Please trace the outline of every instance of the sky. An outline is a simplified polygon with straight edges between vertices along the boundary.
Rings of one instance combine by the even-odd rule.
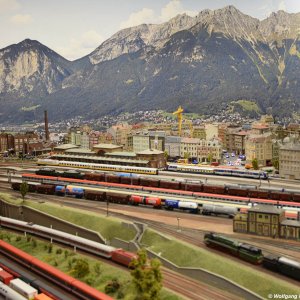
[[[145,23],[162,23],[179,14],[184,13],[194,16],[202,10],[207,9],[212,10],[222,8],[228,5],[233,5],[244,13],[261,20],[266,18],[273,12],[281,10],[291,13],[300,12],[300,0],[174,0],[51,0],[0,0],[0,49],[18,43],[27,38],[37,40],[69,60],[73,60],[89,54],[105,40],[121,29]]]

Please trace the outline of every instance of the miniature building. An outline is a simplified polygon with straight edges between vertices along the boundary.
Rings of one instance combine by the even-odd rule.
[[[248,210],[248,214],[238,214],[234,217],[233,224],[233,232],[248,233],[265,236],[286,238],[289,239],[300,239],[300,213],[298,213],[298,220],[289,220],[284,218],[284,210],[273,206],[265,205],[258,205]]]
[[[282,221],[280,231],[280,236],[284,238],[291,239],[300,239],[300,221],[298,217],[298,220],[286,220]]]
[[[253,207],[248,210],[248,232],[259,235],[268,236],[279,236],[279,231],[280,223],[284,217],[284,210],[273,206],[262,205],[258,205]]]
[[[58,154],[61,153],[59,154],[64,154],[66,150],[72,149],[76,149],[79,148],[79,147],[73,144],[61,144],[63,145],[59,145],[55,147],[54,148],[54,152]]]
[[[93,149],[92,150],[96,152],[99,155],[103,155],[108,152],[109,153],[122,151],[123,150],[123,146],[122,145],[106,144],[96,144],[98,145],[93,145]]]
[[[165,157],[164,152],[154,149],[149,149],[137,153],[137,158],[149,161],[149,167],[156,168],[165,168],[166,166],[166,161]]]
[[[279,170],[280,176],[289,179],[300,179],[300,144],[299,144],[290,143],[283,146],[279,149],[279,166],[280,166]]]
[[[240,213],[235,216],[233,222],[233,230],[234,232],[247,233],[248,231],[248,216],[249,215]]]

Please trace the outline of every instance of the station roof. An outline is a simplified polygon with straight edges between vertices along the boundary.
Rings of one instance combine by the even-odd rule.
[[[100,163],[100,161],[111,162],[121,162],[130,164],[134,163],[141,164],[147,164],[150,162],[147,160],[141,160],[127,159],[110,157],[96,156],[84,156],[76,155],[60,154],[56,154],[52,156],[58,158],[60,158],[64,159],[65,158],[69,159],[73,158],[74,159],[78,159],[78,161],[82,161],[83,158],[86,161],[90,160],[95,162],[95,161]]]
[[[266,205],[264,205],[260,204],[262,205],[257,205],[249,209],[248,212],[266,213],[275,214],[280,214],[284,212],[285,211],[281,208],[278,208],[274,206]]]
[[[88,154],[92,154],[96,155],[95,151],[91,151],[90,149],[82,148],[76,148],[72,149],[69,149],[64,152],[67,153],[77,153],[79,154],[83,153]]]
[[[66,150],[74,148],[75,150],[75,148],[79,148],[79,146],[71,144],[61,144],[63,145],[59,145],[55,147],[54,148],[54,149],[61,150]]]
[[[115,149],[123,147],[122,145],[108,144],[97,144],[92,146],[94,147],[92,148],[101,149]]]
[[[153,149],[148,149],[146,150],[142,150],[144,151],[137,152],[137,154],[148,155],[155,154],[155,155],[159,154],[163,154],[164,152],[159,150]]]
[[[296,220],[289,220],[287,219],[281,222],[281,226],[285,226],[298,227],[300,228],[300,221]]]
[[[132,152],[121,152],[117,151],[119,152],[105,153],[106,156],[117,156],[132,157],[136,157],[136,153]]]

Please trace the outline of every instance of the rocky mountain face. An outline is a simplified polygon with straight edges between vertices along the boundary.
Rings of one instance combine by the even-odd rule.
[[[17,115],[20,120],[37,118],[42,110],[48,109],[51,119],[69,118],[79,115],[87,117],[98,117],[104,114],[115,114],[125,111],[160,109],[173,110],[180,104],[188,111],[212,113],[225,106],[229,101],[242,99],[256,101],[263,112],[272,108],[274,114],[284,116],[299,111],[300,105],[299,95],[300,49],[299,38],[300,14],[290,14],[280,11],[262,21],[243,14],[231,5],[215,11],[205,10],[194,17],[179,15],[168,22],[159,25],[145,24],[122,30],[104,42],[88,56],[73,62],[69,62],[51,50],[35,41],[26,40],[18,44],[0,50],[0,105],[5,104],[5,109],[0,116],[0,121],[11,120]]]

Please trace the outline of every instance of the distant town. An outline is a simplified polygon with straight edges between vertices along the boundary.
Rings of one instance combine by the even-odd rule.
[[[263,115],[260,120],[243,118],[237,113],[230,115],[222,114],[218,116],[203,117],[182,113],[181,119],[175,114],[159,111],[140,111],[132,114],[122,114],[116,117],[106,116],[98,120],[85,121],[81,118],[51,123],[45,111],[45,122],[35,124],[12,126],[2,126],[0,136],[0,152],[3,159],[18,157],[25,159],[50,154],[54,149],[62,151],[66,154],[96,155],[95,146],[110,144],[116,145],[117,152],[124,152],[123,156],[128,157],[128,153],[137,153],[150,149],[161,151],[170,162],[180,160],[186,163],[197,164],[220,164],[242,166],[249,168],[262,168],[269,167],[269,170],[278,176],[291,179],[300,179],[300,145],[299,141],[300,125],[296,123],[282,124],[274,121],[273,115]]]

